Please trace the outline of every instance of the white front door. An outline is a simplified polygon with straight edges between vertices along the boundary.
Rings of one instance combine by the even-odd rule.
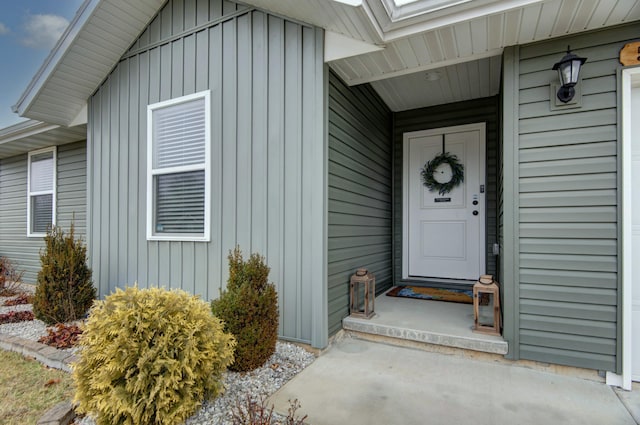
[[[404,213],[403,278],[445,278],[475,280],[485,272],[485,123],[405,133],[404,138],[403,199]],[[442,152],[447,152],[456,156],[464,168],[464,181],[448,193],[439,194],[437,190],[431,191],[424,186],[421,171],[426,163]]]

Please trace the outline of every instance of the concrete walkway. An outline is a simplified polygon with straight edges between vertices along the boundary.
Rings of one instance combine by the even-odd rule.
[[[307,422],[313,425],[370,424],[435,425],[439,424],[508,425],[595,424],[636,425],[636,422],[612,389],[603,383],[531,370],[520,366],[494,363],[364,341],[345,337],[278,391],[271,399],[276,411],[286,414],[290,399],[298,399],[302,405],[300,412],[308,415]],[[638,392],[629,393],[640,403]]]

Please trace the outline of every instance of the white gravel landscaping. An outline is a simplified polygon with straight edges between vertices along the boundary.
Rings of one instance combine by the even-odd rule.
[[[239,399],[245,407],[247,394],[255,401],[259,401],[263,397],[270,396],[292,378],[315,360],[315,356],[300,346],[285,342],[277,342],[276,351],[263,366],[248,373],[239,373],[228,371],[224,375],[225,394],[212,401],[206,401],[200,410],[186,421],[185,425],[203,425],[208,424],[223,425],[232,424],[232,413]],[[0,325],[0,333],[8,334],[35,341],[46,334],[47,325],[39,320],[23,322]],[[29,311],[33,307],[29,304],[0,308],[0,314],[10,311]],[[87,417],[75,422],[79,425],[95,425],[94,421]],[[298,412],[300,417],[304,416],[304,400],[300,400],[301,406]],[[275,419],[274,424],[281,424],[283,419],[274,415]],[[9,297],[0,297],[0,306],[5,302]]]
[[[8,323],[0,325],[0,333],[2,333],[20,337],[31,340],[36,341],[41,337],[47,335],[46,329],[47,325],[42,321],[35,319],[36,320],[16,323]],[[4,302],[10,299],[16,298],[16,296],[10,297],[0,297],[0,314],[4,314],[13,311],[32,311],[33,307],[31,304],[24,304],[12,306],[4,306]]]
[[[278,342],[273,356],[261,367],[253,371],[246,373],[227,372],[224,379],[226,390],[224,394],[211,402],[206,402],[197,414],[188,420],[185,425],[226,424],[232,424],[231,417],[232,409],[239,397],[241,401],[246,401],[246,395],[250,394],[254,401],[259,401],[261,395],[267,396],[271,395],[292,378],[315,360],[315,356],[302,348],[290,343]],[[304,417],[304,400],[300,400],[302,406],[299,412]]]

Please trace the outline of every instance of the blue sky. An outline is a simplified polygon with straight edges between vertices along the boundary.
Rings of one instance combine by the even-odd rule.
[[[0,69],[0,129],[24,120],[16,114],[11,111],[11,106],[15,104],[49,53],[55,43],[75,15],[83,0],[0,0],[0,54],[2,58]]]

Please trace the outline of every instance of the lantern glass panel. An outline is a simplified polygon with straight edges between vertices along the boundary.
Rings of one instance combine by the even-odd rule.
[[[494,313],[495,299],[494,294],[486,292],[478,294],[480,298],[479,305],[478,324],[482,326],[494,326]]]
[[[355,300],[354,305],[355,309],[359,312],[364,313],[365,307],[365,284],[362,280],[355,284],[354,292],[354,296]]]
[[[562,63],[558,68],[559,77],[562,85],[564,86],[569,84],[571,83],[572,71],[572,63],[573,62],[569,61],[568,62]]]
[[[572,59],[571,71],[572,73],[570,82],[574,84],[578,83],[579,74],[581,66],[582,63],[580,59],[574,59],[573,61]]]

